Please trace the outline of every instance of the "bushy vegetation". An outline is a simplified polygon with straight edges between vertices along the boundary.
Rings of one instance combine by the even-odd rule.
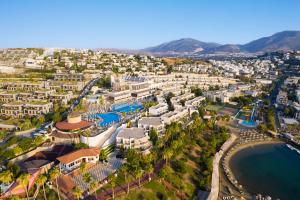
[[[270,108],[269,110],[268,108],[267,116],[267,120],[266,118],[267,122],[267,128],[270,130],[275,131],[276,129],[275,114],[275,110],[274,108]]]
[[[29,151],[36,148],[36,147],[41,145],[44,141],[44,138],[41,136],[39,136],[33,139],[31,138],[26,138],[14,136],[12,136],[7,140],[5,144],[3,144],[0,148],[0,162],[6,161],[17,156],[21,154]]]
[[[194,115],[194,121],[189,126],[185,127],[179,123],[173,123],[166,128],[165,135],[157,141],[157,145],[154,145],[154,153],[156,158],[166,158],[167,164],[159,173],[159,177],[170,184],[185,198],[194,198],[198,189],[206,190],[209,191],[211,184],[211,178],[213,166],[212,165],[214,156],[217,151],[219,151],[221,146],[229,137],[228,131],[226,128],[217,126],[212,119],[206,122],[204,122],[199,115]]]
[[[96,84],[98,87],[103,88],[110,88],[111,86],[111,80],[109,76],[104,76],[100,78]]]
[[[197,87],[191,87],[191,92],[195,94],[196,97],[204,95],[203,94],[203,93],[201,89]]]
[[[231,100],[238,103],[240,105],[238,106],[243,106],[248,105],[252,103],[253,103],[254,99],[252,96],[242,96],[238,97],[233,97]]]

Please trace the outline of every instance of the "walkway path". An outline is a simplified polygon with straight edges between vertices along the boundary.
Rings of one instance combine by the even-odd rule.
[[[210,200],[216,200],[218,199],[219,191],[219,163],[224,153],[233,143],[237,137],[235,134],[231,134],[231,136],[222,146],[219,152],[217,152],[214,158],[213,163],[213,170],[211,186],[211,190],[210,194],[208,198]]]

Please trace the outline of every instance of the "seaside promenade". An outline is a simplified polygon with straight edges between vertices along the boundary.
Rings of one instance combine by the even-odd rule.
[[[213,163],[213,170],[211,186],[211,190],[210,194],[208,198],[210,200],[217,200],[219,195],[219,175],[220,177],[219,170],[219,164],[224,152],[226,152],[236,139],[238,137],[234,134],[231,134],[230,138],[223,144],[219,152],[217,152],[214,158]]]

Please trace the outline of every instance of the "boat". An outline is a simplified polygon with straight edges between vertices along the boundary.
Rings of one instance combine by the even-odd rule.
[[[295,151],[299,154],[300,154],[300,150],[299,150],[291,145],[290,144],[286,144],[286,146],[290,149]]]

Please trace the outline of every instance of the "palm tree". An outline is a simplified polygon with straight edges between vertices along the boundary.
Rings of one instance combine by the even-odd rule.
[[[81,162],[80,167],[80,169],[79,169],[81,173],[84,173],[87,169],[87,167],[86,162]]]
[[[97,189],[98,185],[96,181],[92,181],[91,183],[90,181],[89,188],[90,186],[90,191],[94,192],[95,197],[97,195],[96,191],[97,193]]]
[[[124,178],[126,183],[127,183],[127,195],[129,192],[130,187],[129,180],[128,174],[129,176],[128,172],[129,168],[127,164],[124,164],[120,170],[121,173],[124,174]]]
[[[13,181],[13,173],[11,171],[7,170],[5,171],[0,173],[0,181],[5,184],[9,184],[10,183]]]
[[[17,180],[17,181],[24,189],[26,193],[27,199],[29,200],[28,186],[30,178],[30,175],[26,173],[25,173],[21,175],[20,175]]]
[[[153,165],[152,167],[151,163],[150,163],[146,165],[145,170],[148,175],[148,179],[150,183],[151,180],[151,174],[154,170]]]
[[[10,200],[20,200],[20,197],[16,195],[12,195],[7,199]]]
[[[44,175],[40,175],[36,181],[36,183],[38,186],[38,187],[42,186],[43,187],[44,199],[47,200],[45,189],[45,182],[47,181],[47,177]]]
[[[110,182],[112,189],[112,197],[114,200],[115,194],[114,193],[114,189],[116,185],[116,178],[115,174],[110,174],[108,178],[110,181]]]
[[[92,180],[91,175],[90,173],[85,173],[83,176],[83,180],[87,183],[89,184]]]
[[[72,192],[73,196],[79,200],[81,197],[83,193],[83,191],[78,187],[76,187],[72,189]]]
[[[135,172],[135,176],[138,180],[138,182],[139,188],[141,184],[140,183],[141,178],[143,174],[143,171],[142,170],[138,168],[138,170],[137,168]]]
[[[99,156],[99,160],[102,161],[102,162],[107,160],[108,156],[107,157],[107,152],[105,150],[101,150]]]
[[[58,182],[58,178],[60,174],[60,172],[58,168],[57,167],[53,168],[50,172],[50,177],[51,181],[54,181],[55,179],[57,191],[58,197],[59,200],[61,199],[60,194]]]
[[[165,149],[163,152],[163,157],[166,161],[167,165],[169,160],[172,156],[173,154],[173,151],[170,149]]]

